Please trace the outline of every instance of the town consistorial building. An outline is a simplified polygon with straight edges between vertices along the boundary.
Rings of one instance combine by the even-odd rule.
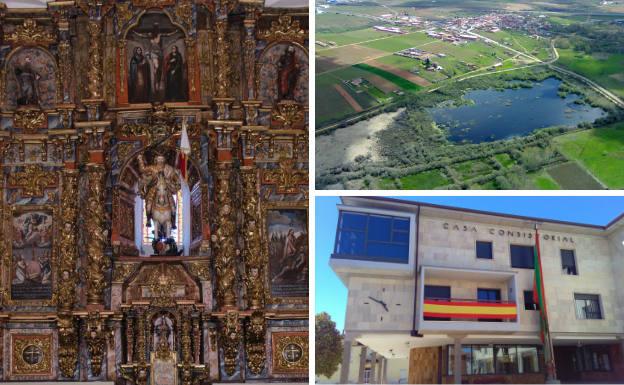
[[[366,197],[342,197],[334,251],[329,264],[349,290],[345,326],[345,347],[339,382],[385,382],[399,378],[388,378],[393,362],[402,359],[405,364],[402,377],[410,383],[541,383],[552,380],[564,382],[621,382],[624,378],[624,248],[624,215],[604,226],[600,226],[463,209],[394,199]],[[534,301],[536,238],[538,239],[548,331],[542,343],[539,304]]]

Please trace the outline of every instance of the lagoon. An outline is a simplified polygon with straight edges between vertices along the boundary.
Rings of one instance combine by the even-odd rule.
[[[519,88],[500,90],[491,89],[468,91],[463,98],[473,101],[470,105],[453,106],[445,105],[428,109],[437,125],[448,129],[450,141],[478,143],[506,139],[516,136],[524,136],[537,129],[555,126],[575,126],[582,122],[591,122],[607,114],[604,110],[584,104],[574,103],[581,97],[576,94],[568,94],[564,99],[557,95],[561,81],[555,78],[549,78],[540,82],[536,82],[532,88]]]

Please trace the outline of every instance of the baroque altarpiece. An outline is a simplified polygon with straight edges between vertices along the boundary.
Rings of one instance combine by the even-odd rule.
[[[271,8],[256,0],[82,0],[49,2],[46,9],[13,9],[0,4],[0,219],[0,381],[110,381],[119,384],[189,384],[254,381],[258,382],[307,381],[308,375],[308,8]]]

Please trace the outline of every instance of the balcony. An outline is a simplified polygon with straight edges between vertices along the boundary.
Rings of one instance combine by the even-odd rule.
[[[519,315],[518,292],[516,286],[516,272],[512,271],[477,270],[472,269],[431,266],[421,266],[418,279],[417,327],[419,331],[431,333],[464,332],[503,333],[519,331],[518,313]],[[430,292],[442,293],[437,296]]]

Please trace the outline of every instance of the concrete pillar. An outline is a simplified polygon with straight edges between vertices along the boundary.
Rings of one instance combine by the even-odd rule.
[[[376,381],[376,368],[377,354],[376,352],[372,352],[371,357],[371,361],[370,380],[369,382],[371,383],[375,383]]]
[[[344,342],[342,358],[340,378],[340,383],[344,384],[348,383],[349,370],[350,368],[351,350],[352,340],[345,340]]]
[[[388,383],[387,376],[388,358],[384,358],[383,363],[384,361],[383,367],[382,380],[382,384],[386,384]]]
[[[383,368],[384,357],[383,356],[379,356],[376,373],[377,375],[376,379],[375,380],[377,384],[381,384],[382,383],[381,379]]]
[[[461,384],[462,371],[461,358],[462,354],[461,341],[461,337],[454,337],[454,365],[453,369],[454,381],[455,384]]]
[[[360,384],[364,383],[364,374],[367,356],[367,347],[363,345],[361,346],[360,359],[360,360],[358,372],[358,383]]]

